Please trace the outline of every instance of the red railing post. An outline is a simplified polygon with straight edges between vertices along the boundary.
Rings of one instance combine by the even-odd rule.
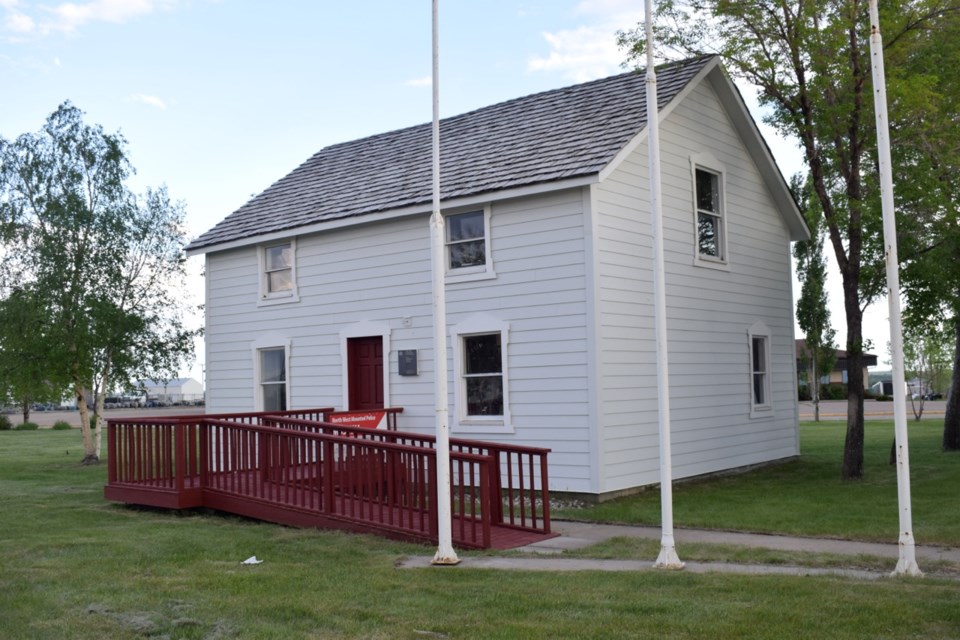
[[[208,425],[205,421],[201,421],[197,424],[199,440],[199,467],[198,472],[200,488],[202,491],[208,487],[208,475],[210,464],[210,445],[209,441],[210,433],[210,429]]]
[[[178,422],[173,425],[174,431],[175,446],[174,461],[174,469],[175,477],[174,482],[175,488],[178,493],[182,493],[184,489],[185,479],[185,471],[188,466],[186,463],[186,446],[183,425],[183,423]]]
[[[108,474],[108,484],[114,484],[117,480],[117,469],[116,465],[118,457],[116,451],[117,444],[116,441],[116,426],[109,419],[107,422],[107,440]]]
[[[550,500],[548,478],[548,470],[547,466],[546,453],[540,453],[541,484],[541,493],[542,507],[541,512],[543,525],[542,525],[544,533],[551,533],[550,522]]]

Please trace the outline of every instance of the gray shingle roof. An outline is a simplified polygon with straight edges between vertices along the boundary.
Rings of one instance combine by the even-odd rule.
[[[441,120],[441,200],[590,175],[601,171],[646,124],[645,78],[642,73],[631,72],[578,85],[527,96]],[[431,201],[431,127],[429,123],[324,148],[190,244],[190,251],[316,223],[427,203]],[[713,58],[703,57],[661,67],[657,74],[659,108],[670,102]]]

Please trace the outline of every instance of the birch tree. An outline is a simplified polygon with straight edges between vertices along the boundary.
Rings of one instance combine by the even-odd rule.
[[[129,386],[135,377],[169,374],[192,352],[193,333],[185,328],[184,315],[187,310],[178,292],[183,290],[184,260],[181,250],[185,240],[183,207],[171,203],[165,189],[149,191],[145,197],[137,197],[125,186],[134,171],[126,156],[126,142],[121,135],[106,133],[100,126],[84,124],[82,111],[65,102],[49,117],[40,132],[22,135],[10,143],[0,139],[0,216],[11,239],[7,249],[13,263],[9,271],[28,284],[49,318],[48,344],[57,373],[67,379],[79,408],[86,463],[99,461],[103,396],[112,386]],[[98,419],[91,429],[87,401],[88,390],[93,393]]]

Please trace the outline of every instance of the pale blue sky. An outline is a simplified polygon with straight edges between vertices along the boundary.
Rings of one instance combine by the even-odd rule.
[[[431,5],[429,0],[369,0],[365,2],[257,2],[245,0],[77,0],[73,3],[0,0],[0,135],[8,138],[39,129],[47,116],[67,98],[87,113],[86,120],[125,135],[137,174],[135,189],[166,184],[172,197],[186,203],[192,235],[203,232],[326,145],[429,121],[431,114]],[[615,30],[635,25],[643,16],[640,0],[440,0],[440,104],[445,117],[515,97],[618,73],[624,56],[615,48]],[[794,145],[763,129],[785,175],[801,169]],[[203,296],[198,262],[195,258],[191,276],[197,304]],[[842,327],[842,312],[834,311],[835,326]],[[188,373],[200,379],[199,364]]]

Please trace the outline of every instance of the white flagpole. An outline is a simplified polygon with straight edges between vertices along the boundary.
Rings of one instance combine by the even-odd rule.
[[[452,545],[451,493],[447,369],[447,353],[445,299],[445,227],[440,205],[440,147],[439,124],[439,75],[438,0],[432,0],[432,98],[433,104],[432,143],[432,214],[430,219],[431,239],[435,381],[436,468],[438,528],[438,547],[432,565],[456,565],[460,561]]]
[[[899,544],[899,559],[893,574],[922,575],[915,558],[915,543],[912,532],[911,502],[904,366],[896,228],[891,160],[890,154],[885,76],[877,0],[869,0],[871,30],[870,45],[874,91],[879,166],[888,294],[889,318],[891,341],[898,490],[899,520],[900,527]]]
[[[654,567],[670,569],[681,569],[685,566],[680,560],[676,551],[673,530],[672,489],[672,465],[668,365],[668,351],[666,319],[665,274],[663,251],[663,237],[659,137],[659,121],[656,79],[653,51],[653,23],[652,0],[645,0],[646,41],[646,105],[648,124],[648,158],[650,182],[650,197],[654,253],[654,295],[657,365],[659,440],[660,446],[661,528],[661,549]]]

